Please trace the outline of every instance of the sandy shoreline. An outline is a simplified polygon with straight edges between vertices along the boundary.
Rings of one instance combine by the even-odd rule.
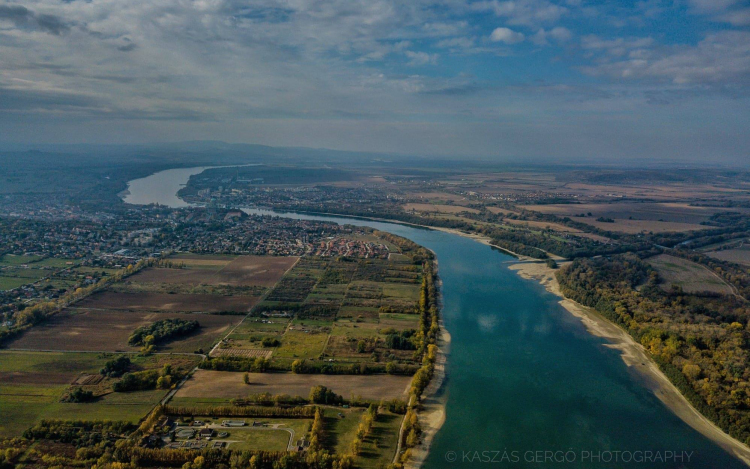
[[[638,343],[626,332],[591,308],[586,307],[563,296],[553,270],[542,263],[518,263],[509,267],[522,277],[539,281],[550,292],[562,298],[559,303],[568,311],[581,320],[590,334],[607,339],[610,343],[604,346],[619,350],[623,361],[642,378],[647,387],[674,413],[693,428],[750,466],[750,448],[725,433],[693,407],[661,371],[642,346]]]

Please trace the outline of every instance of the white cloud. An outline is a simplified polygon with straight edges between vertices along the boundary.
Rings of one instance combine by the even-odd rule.
[[[680,85],[700,85],[737,86],[744,87],[750,80],[750,32],[742,31],[725,31],[709,34],[695,46],[657,46],[646,40],[631,41],[623,40],[605,41],[589,39],[586,45],[606,50],[613,56],[614,60],[605,60],[601,63],[583,68],[587,73],[631,80],[648,80],[660,82],[669,82]],[[627,48],[622,44],[636,44],[648,48]]]
[[[507,1],[491,0],[489,1],[482,1],[471,4],[471,8],[478,11],[490,11],[499,17],[506,18],[509,24],[529,26],[543,24],[556,23],[559,19],[570,12],[568,7],[558,5],[548,0],[511,0]]]
[[[420,51],[411,51],[407,50],[404,53],[409,60],[408,65],[413,66],[421,66],[429,64],[433,64],[437,63],[438,58],[438,54],[430,54]]]
[[[562,27],[555,27],[547,31],[541,27],[531,39],[536,45],[548,45],[551,40],[558,43],[566,42],[571,40],[573,36],[572,32],[566,28]]]
[[[734,26],[746,26],[750,25],[750,6],[746,0],[689,0],[689,3],[694,13],[707,15],[716,21],[728,23]]]
[[[501,42],[507,44],[515,44],[524,41],[525,37],[523,33],[517,32],[505,27],[498,27],[491,33],[490,38],[493,42]]]

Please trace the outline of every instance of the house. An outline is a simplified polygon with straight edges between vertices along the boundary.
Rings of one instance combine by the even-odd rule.
[[[209,428],[204,428],[199,431],[199,435],[201,438],[212,437],[214,432],[213,429]]]

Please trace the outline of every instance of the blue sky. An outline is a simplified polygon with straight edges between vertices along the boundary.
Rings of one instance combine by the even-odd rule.
[[[122,143],[206,139],[269,144],[449,156],[479,156],[499,159],[620,162],[645,160],[749,165],[750,0],[651,0],[633,1],[541,0],[409,0],[249,0],[159,0],[27,0],[23,2],[0,1],[0,142],[31,143]]]

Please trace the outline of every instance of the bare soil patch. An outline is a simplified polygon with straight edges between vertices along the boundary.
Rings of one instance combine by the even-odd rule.
[[[662,280],[662,284],[663,288],[670,288],[674,284],[679,286],[686,292],[712,292],[724,294],[733,294],[732,288],[728,285],[719,277],[705,267],[688,260],[664,254],[658,256],[648,259],[648,263],[657,270]]]
[[[240,296],[225,296],[202,294],[195,295],[159,293],[121,293],[105,291],[91,296],[78,303],[77,307],[84,309],[99,309],[137,311],[199,312],[215,313],[220,312],[247,312],[258,301],[258,297]]]
[[[35,372],[26,372],[14,371],[12,372],[0,372],[0,383],[7,385],[13,384],[26,385],[45,385],[68,384],[74,379],[76,373],[53,373],[47,372],[43,373]]]
[[[411,377],[405,376],[381,375],[318,375],[283,373],[249,373],[249,385],[243,382],[244,373],[225,372],[205,370],[198,370],[177,392],[176,397],[202,397],[237,398],[259,393],[284,394],[307,397],[312,386],[325,385],[338,394],[348,398],[353,395],[369,399],[378,399],[407,398],[407,388],[411,381]]]
[[[718,251],[711,252],[705,253],[709,256],[721,260],[735,263],[743,265],[750,266],[750,248],[741,248],[739,249],[733,249]]]
[[[136,328],[162,319],[175,318],[199,321],[200,327],[196,333],[160,347],[161,351],[191,352],[198,348],[205,348],[228,331],[230,327],[240,322],[243,316],[221,315],[104,311],[82,310],[68,310],[56,315],[44,323],[39,324],[8,344],[9,349],[85,351],[137,351],[138,347],[128,346],[128,338]],[[73,379],[71,375],[67,375],[66,383]]]
[[[658,221],[694,225],[708,220],[713,214],[728,211],[740,211],[744,209],[737,209],[691,206],[684,203],[649,203],[620,202],[616,203],[555,204],[545,205],[530,205],[522,206],[526,209],[542,213],[573,217],[582,214],[592,213],[589,219],[594,220],[599,217],[618,219],[627,219],[631,217],[637,221]]]
[[[705,230],[711,227],[705,225],[671,222],[644,220],[614,219],[614,222],[606,222],[598,221],[591,217],[574,217],[573,219],[604,230],[632,234],[647,232],[659,233],[664,232],[679,232]]]
[[[292,267],[298,258],[294,257],[250,256],[239,256],[232,260],[228,259],[218,260],[185,258],[181,257],[175,260],[176,263],[185,262],[188,268],[155,268],[147,269],[131,277],[126,281],[136,283],[156,283],[198,285],[262,286],[274,286],[287,270]],[[193,262],[218,266],[218,269],[200,268],[190,268]]]

